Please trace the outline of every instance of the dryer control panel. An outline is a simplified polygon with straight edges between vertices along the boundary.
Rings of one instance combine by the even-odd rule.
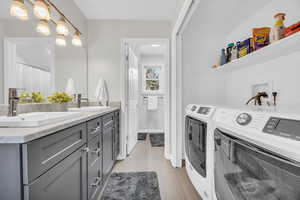
[[[300,121],[288,119],[273,117],[271,117],[264,128],[263,132],[283,137],[289,138],[291,139],[300,141]]]
[[[212,116],[214,112],[214,111],[216,108],[214,106],[204,105],[191,104],[186,107],[186,114],[191,116],[198,117],[203,117],[207,118]]]

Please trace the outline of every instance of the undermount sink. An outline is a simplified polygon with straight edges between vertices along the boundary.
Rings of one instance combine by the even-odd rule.
[[[107,109],[111,107],[105,106],[88,106],[88,107],[72,108],[67,109],[70,111],[74,111],[78,112],[82,111],[80,112],[91,112],[102,111]]]
[[[32,113],[20,114],[20,115],[13,117],[1,116],[0,119],[0,127],[38,127],[54,123],[60,122],[63,120],[67,120],[81,115],[80,114],[79,112],[34,112]]]

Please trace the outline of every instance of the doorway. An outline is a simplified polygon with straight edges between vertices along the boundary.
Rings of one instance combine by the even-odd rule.
[[[170,136],[169,129],[170,125],[169,106],[170,91],[169,78],[169,65],[170,55],[169,48],[170,48],[168,39],[124,39],[122,42],[122,56],[121,60],[122,66],[121,75],[122,81],[122,93],[121,97],[122,109],[122,130],[124,130],[123,134],[122,143],[123,159],[132,152],[138,142],[138,137],[140,134],[149,136],[152,146],[164,146],[165,156],[168,160],[170,157]]]

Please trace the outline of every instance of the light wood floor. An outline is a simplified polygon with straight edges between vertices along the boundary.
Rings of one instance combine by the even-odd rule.
[[[148,136],[146,141],[139,141],[137,145],[131,154],[123,161],[118,162],[115,166],[113,170],[115,172],[125,172],[148,171],[153,171],[157,172],[158,176],[160,189],[162,200],[199,200],[201,199],[191,183],[186,173],[185,168],[172,168],[170,162],[164,158],[164,148],[160,147],[151,147],[150,141]]]

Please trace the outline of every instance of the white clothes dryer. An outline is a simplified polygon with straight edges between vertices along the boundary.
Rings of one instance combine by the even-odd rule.
[[[212,183],[213,179],[213,154],[214,144],[213,129],[214,125],[213,122],[212,117],[216,109],[216,106],[202,105],[197,105],[193,104],[186,107],[185,125],[185,147],[186,167],[187,173],[191,181],[203,200],[211,200],[213,196],[213,187]]]

